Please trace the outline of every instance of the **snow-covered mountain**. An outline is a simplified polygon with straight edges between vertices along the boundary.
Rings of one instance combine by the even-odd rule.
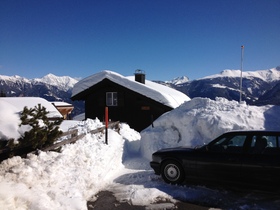
[[[242,77],[245,78],[258,78],[268,82],[278,81],[280,78],[280,66],[278,67],[266,70],[248,71],[242,72]],[[241,73],[241,71],[239,70],[233,70],[225,69],[227,70],[223,70],[220,74],[216,74],[211,76],[204,77],[204,79],[208,78],[225,77],[240,77]]]
[[[52,74],[49,74],[41,78],[28,79],[17,75],[13,76],[10,76],[0,75],[0,84],[1,89],[5,89],[3,88],[6,84],[6,86],[14,87],[18,86],[19,87],[24,87],[27,85],[38,85],[42,84],[55,87],[58,89],[66,92],[73,88],[73,86],[79,81],[76,79],[72,78],[68,76],[56,76]],[[9,92],[8,87],[7,92],[9,94],[13,94],[13,92]],[[25,89],[21,89],[21,91],[23,90]]]
[[[72,115],[81,114],[84,110],[84,106],[82,102],[76,101],[74,102],[70,99],[73,87],[79,80],[68,76],[56,76],[52,74],[49,74],[41,78],[29,79],[18,76],[8,76],[0,75],[0,92],[5,94],[7,96],[12,96],[16,97],[21,96],[35,96],[44,98],[49,101],[64,101],[73,104],[75,108]],[[223,97],[229,100],[234,100],[239,101],[240,95],[240,70],[225,70],[218,74],[212,75],[199,79],[190,81],[188,77],[185,76],[179,77],[169,81],[155,81],[176,89],[186,94],[191,98],[198,97],[204,97],[214,99],[217,97]],[[243,93],[242,100],[246,101],[248,104],[263,105],[269,104],[280,105],[280,65],[278,67],[266,70],[250,71],[242,72]]]
[[[218,74],[209,76],[199,79],[176,85],[176,89],[180,90],[192,98],[197,97],[205,97],[213,99],[217,97],[222,97],[226,98],[230,100],[234,100],[239,101],[240,95],[240,82],[241,70],[225,70]],[[242,72],[242,100],[246,101],[249,104],[265,105],[266,104],[275,104],[280,105],[280,101],[278,100],[280,97],[280,65],[278,67],[266,70],[252,71]]]
[[[83,112],[84,107],[82,102],[74,102],[70,99],[72,92],[73,87],[79,80],[72,78],[68,76],[56,76],[52,74],[48,74],[42,78],[28,79],[23,77],[17,76],[8,76],[0,75],[0,88],[1,94],[10,97],[28,96],[37,97],[41,97],[49,101],[62,101],[70,103],[74,105],[75,107],[73,111],[73,115],[79,114],[79,113]]]
[[[189,78],[186,76],[183,76],[175,78],[174,79],[170,81],[166,81],[164,82],[168,84],[179,85],[185,83],[189,81]]]
[[[58,76],[51,74],[49,74],[41,78],[34,79],[32,80],[34,83],[38,82],[39,83],[43,83],[58,87],[61,90],[68,91],[68,90],[73,88],[73,86],[79,81],[76,79],[72,78],[68,76]]]

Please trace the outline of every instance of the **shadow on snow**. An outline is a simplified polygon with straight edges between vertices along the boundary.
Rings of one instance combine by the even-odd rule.
[[[253,191],[242,189],[227,189],[220,187],[212,187],[187,183],[184,185],[173,185],[167,184],[162,180],[160,176],[155,175],[152,170],[147,170],[140,172],[125,174],[115,179],[114,182],[125,185],[139,185],[143,186],[148,189],[154,188],[165,193],[170,196],[179,201],[191,203],[203,206],[226,209],[240,209],[244,210],[263,209],[279,209],[280,199],[280,194],[262,192],[258,191]]]

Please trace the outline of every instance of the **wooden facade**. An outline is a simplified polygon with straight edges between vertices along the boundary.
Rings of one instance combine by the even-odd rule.
[[[85,100],[85,118],[95,119],[96,117],[101,120],[104,120],[105,112],[105,107],[107,106],[109,110],[109,119],[112,121],[117,121],[124,122],[128,123],[130,127],[138,131],[140,131],[151,125],[153,121],[166,112],[172,110],[172,108],[127,88],[111,81],[106,78],[100,82],[72,97],[72,100]],[[108,102],[108,98],[110,99],[111,95],[115,99]]]
[[[74,106],[70,104],[63,102],[52,102],[52,103],[61,114],[62,115],[64,120],[67,120],[71,118],[69,117],[74,108]]]

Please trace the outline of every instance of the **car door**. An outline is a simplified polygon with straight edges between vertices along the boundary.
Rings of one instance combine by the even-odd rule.
[[[196,163],[197,167],[198,176],[203,179],[208,179],[220,181],[231,181],[229,182],[235,181],[240,178],[241,174],[241,165],[242,167],[241,161],[244,155],[244,147],[247,136],[246,134],[232,134],[228,135],[224,135],[208,146],[207,151],[199,155]]]
[[[274,135],[266,135],[258,134],[252,136],[251,145],[246,156],[242,161],[242,167],[241,172],[242,180],[245,182],[260,186],[265,185],[263,186],[271,184],[279,186],[280,182],[279,178],[280,176],[280,154],[279,141],[279,137]],[[261,147],[258,146],[258,141],[265,141],[265,144]]]

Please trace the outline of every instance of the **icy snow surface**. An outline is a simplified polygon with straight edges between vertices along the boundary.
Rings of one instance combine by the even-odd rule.
[[[154,122],[154,127],[149,127],[140,134],[132,129],[126,124],[122,124],[119,133],[109,129],[109,145],[104,144],[104,137],[102,133],[90,135],[89,131],[101,126],[99,119],[83,121],[64,121],[60,128],[65,131],[76,125],[80,133],[87,133],[85,137],[75,143],[64,146],[61,153],[51,152],[41,152],[38,156],[30,155],[25,159],[14,157],[4,161],[0,165],[0,209],[11,210],[17,209],[26,210],[47,210],[51,209],[64,210],[87,210],[86,201],[97,199],[93,196],[100,191],[105,190],[112,191],[119,201],[124,201],[138,205],[144,205],[149,209],[163,209],[174,205],[177,200],[183,200],[187,202],[198,203],[214,207],[220,207],[224,209],[278,209],[280,198],[265,199],[258,194],[251,193],[245,194],[209,188],[202,186],[174,186],[165,184],[161,178],[155,175],[149,166],[150,154],[159,148],[183,145],[194,146],[209,142],[213,138],[226,131],[240,129],[257,129],[280,130],[279,106],[254,107],[220,98],[214,101],[209,99],[195,98],[164,115]],[[167,204],[155,204],[159,200],[166,200]]]

